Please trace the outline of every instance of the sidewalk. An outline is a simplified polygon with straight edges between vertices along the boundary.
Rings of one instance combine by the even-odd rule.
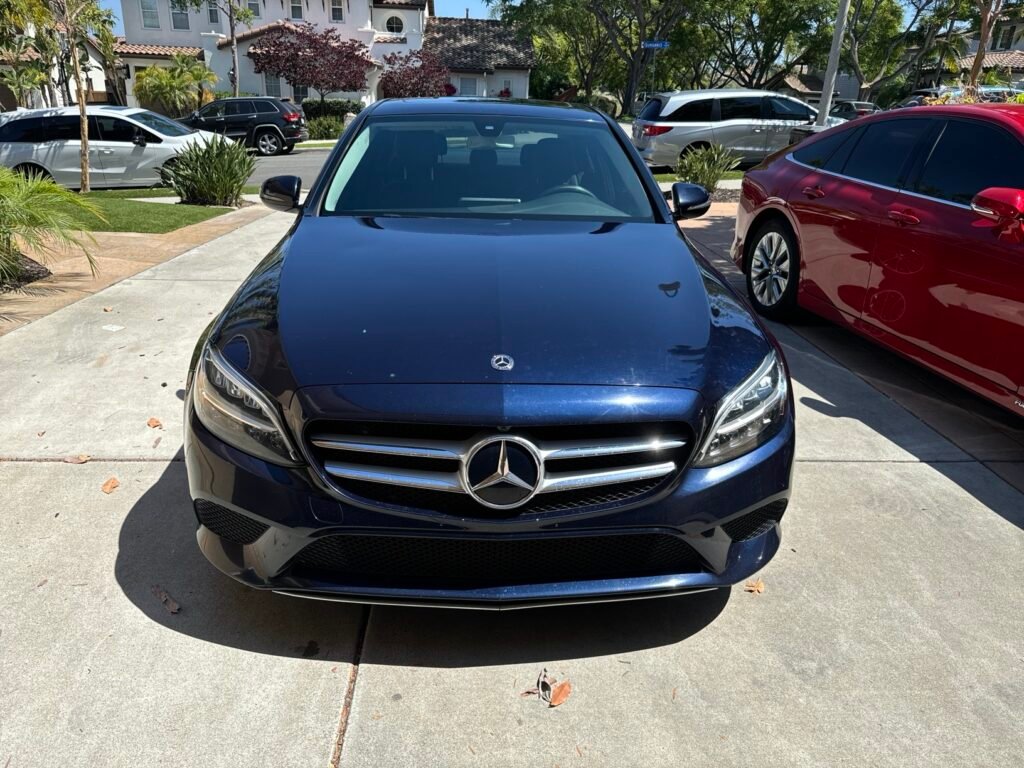
[[[78,248],[50,255],[41,260],[53,275],[28,285],[21,291],[0,293],[0,336],[83,298],[94,294],[124,279],[177,256],[199,245],[264,217],[270,212],[261,204],[237,210],[163,234],[104,232],[87,233],[83,241],[95,260],[96,274],[92,274],[87,260]],[[150,198],[160,202],[176,202],[177,198]]]

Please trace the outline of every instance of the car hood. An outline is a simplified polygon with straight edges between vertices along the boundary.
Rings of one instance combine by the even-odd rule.
[[[246,353],[233,359],[273,394],[314,385],[417,384],[558,384],[686,387],[703,390],[705,397],[723,394],[761,362],[769,347],[762,329],[715,273],[694,258],[676,227],[667,224],[328,217],[305,216],[241,288],[221,321],[216,341],[232,359],[231,339],[247,338]],[[515,362],[510,370],[496,371],[491,358],[505,354]]]

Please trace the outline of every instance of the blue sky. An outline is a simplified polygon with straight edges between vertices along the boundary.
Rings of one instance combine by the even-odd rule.
[[[465,16],[467,7],[472,18],[485,18],[489,16],[488,8],[483,0],[435,0],[435,11],[438,16]],[[121,0],[100,0],[101,7],[113,10],[118,19],[115,30],[117,34],[123,34],[123,28],[120,21],[121,11]],[[137,0],[125,0],[129,2],[137,2]]]

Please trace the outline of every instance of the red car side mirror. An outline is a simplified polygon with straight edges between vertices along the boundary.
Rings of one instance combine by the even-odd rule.
[[[998,221],[1007,220],[1019,220],[1024,218],[1024,190],[1004,187],[991,187],[983,190],[974,196],[971,205],[973,211],[987,218]]]

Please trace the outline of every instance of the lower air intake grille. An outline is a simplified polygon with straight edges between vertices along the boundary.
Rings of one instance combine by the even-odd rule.
[[[268,526],[238,513],[208,501],[199,499],[194,502],[195,511],[199,522],[215,534],[229,541],[241,544],[250,544],[254,542],[268,530]]]
[[[440,585],[478,587],[690,573],[702,570],[702,560],[684,541],[672,535],[651,533],[518,539],[470,539],[357,535],[329,535],[307,546],[292,561],[292,567],[303,575],[330,578],[346,577],[396,585],[411,582],[420,587]]]
[[[787,500],[783,499],[771,503],[720,526],[733,541],[745,541],[762,535],[772,528],[781,518],[788,504]]]

